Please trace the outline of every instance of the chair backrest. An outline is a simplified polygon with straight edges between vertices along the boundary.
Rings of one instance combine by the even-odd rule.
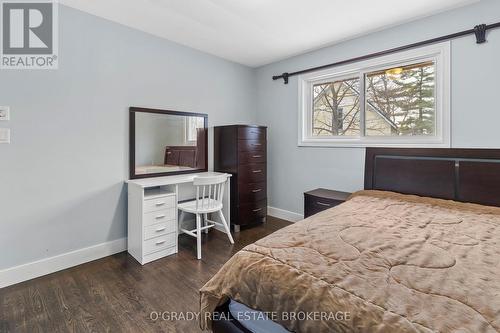
[[[223,175],[211,176],[199,176],[195,177],[193,183],[196,188],[196,209],[209,209],[213,208],[221,203],[223,198],[225,185],[227,181],[229,175],[224,173]]]

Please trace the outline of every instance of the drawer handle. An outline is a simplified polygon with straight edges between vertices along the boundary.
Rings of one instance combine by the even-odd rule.
[[[163,240],[160,240],[162,241],[158,241],[154,244],[159,245],[163,244],[167,241]]]
[[[256,158],[260,158],[263,156],[261,155],[254,155],[251,157]]]
[[[263,144],[257,143],[252,144],[255,146],[260,146]]]
[[[165,230],[166,228],[167,227],[164,227],[156,229],[156,232],[160,232]]]
[[[262,210],[262,208],[257,208],[259,209],[254,209],[253,212],[257,212]]]
[[[260,173],[263,171],[261,170],[254,170],[251,172],[256,173]]]
[[[165,215],[159,215],[154,218],[158,219],[162,219],[166,217]]]
[[[165,204],[165,202],[158,202],[154,204],[157,206],[161,206]]]
[[[318,205],[330,207],[331,205],[326,203],[318,202],[317,203]]]
[[[254,193],[257,193],[263,190],[261,189],[256,189],[251,191]]]

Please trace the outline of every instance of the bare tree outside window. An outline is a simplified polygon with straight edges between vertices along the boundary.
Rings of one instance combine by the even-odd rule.
[[[365,80],[366,94],[365,99],[364,136],[431,136],[435,134],[435,66],[433,61],[391,68],[365,74]],[[313,85],[313,136],[360,136],[360,85],[359,78],[353,78]]]
[[[370,73],[365,76],[366,92],[366,114],[365,127],[367,136],[433,136],[435,132],[435,67],[434,62],[427,62],[392,68]]]
[[[315,85],[313,87],[313,135],[318,136],[354,136],[359,135],[360,127],[360,110],[359,79],[357,78],[343,80]]]

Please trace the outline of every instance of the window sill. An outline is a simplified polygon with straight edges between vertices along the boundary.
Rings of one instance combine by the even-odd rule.
[[[399,140],[397,142],[394,140],[371,140],[349,139],[337,139],[333,140],[323,139],[313,139],[299,140],[298,147],[313,147],[336,148],[357,148],[376,147],[399,148],[450,148],[451,146],[449,140],[443,140],[435,138],[427,140],[414,140],[406,142]]]

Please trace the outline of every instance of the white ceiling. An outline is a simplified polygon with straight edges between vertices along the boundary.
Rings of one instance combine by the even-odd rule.
[[[256,67],[377,30],[475,2],[480,0],[60,0],[61,3],[81,10],[226,59],[250,66]]]

